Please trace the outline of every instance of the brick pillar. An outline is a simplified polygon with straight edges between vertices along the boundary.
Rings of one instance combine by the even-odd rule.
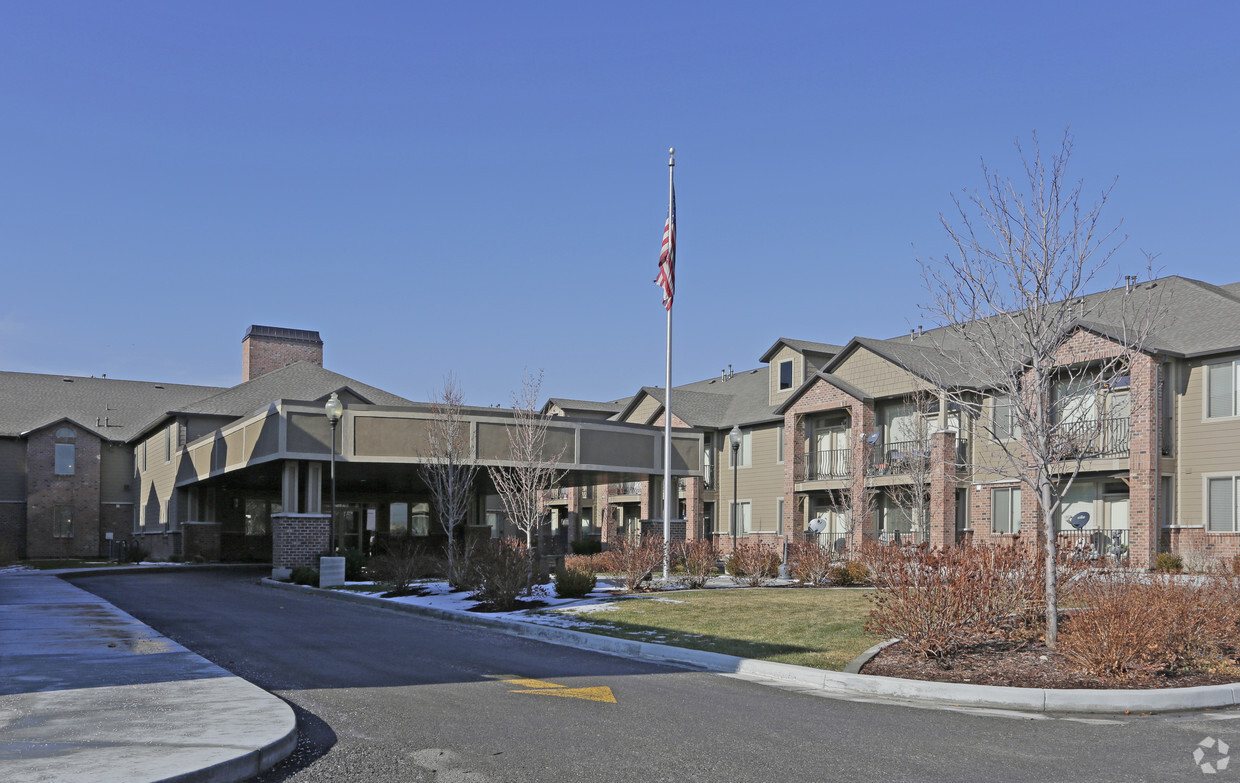
[[[693,540],[702,538],[704,509],[702,497],[704,478],[687,478],[685,482],[685,494],[684,498],[686,509],[685,519],[686,525],[686,540]]]
[[[784,465],[783,480],[784,514],[783,527],[787,540],[794,540],[798,534],[805,530],[806,520],[806,513],[798,502],[799,498],[795,491],[795,484],[804,466],[806,433],[802,422],[797,414],[789,412],[784,417]]]
[[[610,503],[610,494],[611,484],[603,483],[597,486],[595,505],[596,523],[600,532],[600,540],[605,544],[615,541],[616,534],[615,508]]]
[[[944,548],[955,543],[955,521],[956,513],[955,458],[956,438],[954,432],[941,431],[930,434],[930,459],[931,463],[929,512],[928,527],[930,546]]]
[[[654,488],[656,483],[653,477],[648,476],[641,484],[640,496],[640,519],[652,519],[652,510],[653,506],[658,505],[658,514],[661,518],[662,509],[658,499],[654,499],[655,492]]]
[[[273,543],[272,560],[273,564],[272,575],[276,579],[287,578],[293,568],[306,566],[318,569],[318,558],[330,549],[330,514],[311,514],[281,513],[271,515]]]
[[[865,440],[875,429],[875,413],[872,406],[860,402],[849,405],[851,416],[850,429],[850,506],[852,539],[850,543],[852,547],[859,548],[865,540],[874,538],[875,529],[869,496],[870,488],[866,485],[867,461],[870,450]]]
[[[1157,495],[1160,488],[1159,406],[1161,401],[1158,391],[1158,366],[1152,357],[1139,353],[1133,358],[1130,370],[1130,385],[1129,528],[1129,565],[1141,568],[1151,568],[1157,552],[1159,536],[1158,500]]]
[[[582,489],[573,486],[566,492],[566,519],[561,519],[561,526],[568,524],[565,540],[568,545],[579,539],[581,500]]]

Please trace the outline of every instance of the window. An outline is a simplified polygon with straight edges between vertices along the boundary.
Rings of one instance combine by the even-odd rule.
[[[76,435],[75,431],[69,427],[61,427],[55,433],[55,437],[59,439],[74,439]]]
[[[780,464],[784,464],[785,434],[785,430],[784,425],[778,425],[777,432],[776,463]]]
[[[1236,381],[1240,368],[1240,360],[1208,365],[1206,378],[1207,388],[1207,418],[1229,417],[1239,415],[1237,403],[1237,392],[1240,386]]]
[[[168,463],[172,461],[173,452],[175,444],[175,424],[168,427],[164,433],[164,441],[165,463]]]
[[[1162,476],[1159,491],[1160,520],[1163,527],[1169,527],[1175,524],[1174,513],[1175,506],[1174,487],[1174,480],[1172,476]]]
[[[1006,394],[995,394],[992,399],[993,434],[996,440],[1008,440],[1019,438],[1020,430],[1010,396]]]
[[[392,535],[403,535],[408,533],[409,529],[409,517],[408,504],[404,502],[395,502],[390,504],[389,531]]]
[[[426,502],[412,504],[411,515],[410,534],[416,536],[426,536],[430,535],[430,505]]]
[[[784,532],[784,497],[777,498],[776,509],[776,532],[782,536]]]
[[[53,526],[53,538],[74,538],[73,523],[73,506],[65,505],[58,505],[54,507]]]
[[[1009,534],[1016,534],[1020,532],[1021,520],[1021,490],[1017,488],[1002,488],[992,490],[992,529],[994,533]]]
[[[741,501],[736,504],[734,510],[732,523],[733,531],[736,535],[744,535],[750,533],[751,522],[750,507],[751,505],[749,501]]]
[[[1237,517],[1236,500],[1237,496],[1236,489],[1237,476],[1228,476],[1207,479],[1207,530],[1215,532],[1235,532]]]
[[[735,467],[746,468],[750,466],[751,462],[751,457],[752,435],[751,431],[742,431],[741,442],[736,462],[732,461],[733,450],[729,439],[727,446],[729,457],[729,467]]]
[[[791,359],[780,362],[779,367],[779,391],[791,389],[793,385],[793,361]]]
[[[245,502],[245,511],[244,532],[245,536],[256,536],[265,535],[270,532],[270,518],[267,501],[248,499]]]
[[[69,444],[57,443],[55,446],[55,475],[74,475],[75,471],[75,448],[74,444]]]

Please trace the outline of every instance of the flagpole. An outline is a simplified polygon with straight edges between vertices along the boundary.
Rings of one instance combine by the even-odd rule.
[[[667,308],[666,349],[666,376],[664,414],[664,470],[663,489],[664,503],[663,514],[664,528],[663,577],[665,581],[669,578],[671,525],[671,421],[672,417],[671,400],[672,378],[672,307],[673,300]],[[675,151],[672,147],[669,151],[669,195],[668,218],[670,229],[675,232],[673,211],[674,187],[673,179],[675,162],[674,157]]]

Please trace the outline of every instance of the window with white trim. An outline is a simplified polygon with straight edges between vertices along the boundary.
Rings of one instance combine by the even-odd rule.
[[[1240,372],[1240,359],[1206,366],[1206,386],[1207,418],[1230,417],[1240,415],[1240,405],[1236,404],[1240,385],[1236,380]]]
[[[784,464],[785,434],[785,427],[781,424],[777,428],[776,464]]]
[[[735,506],[732,512],[733,516],[733,524],[732,528],[736,535],[746,535],[750,532],[751,524],[751,505],[750,501],[739,501]]]
[[[995,394],[992,398],[992,431],[996,440],[1008,440],[1020,438],[1020,429],[1010,395],[1006,394]]]
[[[748,468],[751,464],[752,442],[752,432],[748,430],[743,430],[741,434],[741,441],[738,453],[736,455],[736,463],[733,462],[733,449],[729,440],[728,444],[729,462],[729,467]]]
[[[780,535],[784,534],[784,497],[778,497],[776,505],[776,532]]]
[[[992,491],[992,532],[1002,534],[1016,534],[1020,532],[1021,520],[1021,489],[1013,487],[1008,488],[997,488]]]
[[[1208,478],[1206,482],[1206,528],[1212,532],[1237,532],[1237,482],[1240,481],[1240,475]]]

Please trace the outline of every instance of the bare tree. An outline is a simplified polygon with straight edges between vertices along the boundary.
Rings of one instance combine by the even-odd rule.
[[[544,520],[549,492],[558,482],[565,472],[556,467],[563,454],[563,448],[555,449],[548,439],[552,417],[541,413],[538,404],[542,380],[542,372],[535,375],[525,375],[520,390],[513,396],[513,421],[507,427],[511,465],[490,467],[491,476],[509,522],[525,534],[527,546],[533,548],[535,541],[535,535]]]
[[[905,394],[901,430],[890,436],[891,442],[883,445],[886,474],[901,477],[903,481],[890,485],[886,490],[894,505],[908,514],[915,537],[925,540],[928,530],[930,506],[929,486],[937,467],[935,460],[942,459],[933,451],[931,435],[937,428],[936,417],[939,411],[939,402],[936,396],[927,391],[916,391]],[[954,475],[954,468],[947,475]]]
[[[457,584],[455,556],[456,548],[456,530],[467,521],[468,508],[473,496],[478,465],[473,457],[469,422],[463,417],[463,393],[454,374],[448,374],[445,378],[441,389],[432,403],[432,417],[429,422],[426,461],[419,470],[430,491],[437,518],[447,535],[448,579],[451,584]]]
[[[1092,294],[1105,283],[1099,277],[1123,240],[1100,220],[1114,182],[1091,205],[1082,195],[1082,183],[1067,180],[1072,140],[1066,132],[1057,153],[1045,158],[1034,134],[1032,158],[1017,144],[1025,178],[1017,184],[982,165],[985,187],[956,200],[957,221],[940,218],[955,248],[943,258],[919,261],[928,298],[922,313],[941,327],[923,336],[934,349],[933,383],[948,399],[977,416],[973,425],[995,445],[985,463],[972,466],[1023,486],[1034,494],[1044,542],[1047,646],[1054,648],[1057,638],[1056,514],[1062,497],[1080,472],[1082,459],[1098,455],[1098,443],[1107,438],[1091,415],[1099,399],[1123,384],[1163,312],[1160,293],[1133,284]],[[1102,352],[1081,337],[1083,330],[1104,336],[1111,349]],[[1128,402],[1131,407],[1156,404],[1143,391]],[[990,403],[979,406],[980,391]]]

